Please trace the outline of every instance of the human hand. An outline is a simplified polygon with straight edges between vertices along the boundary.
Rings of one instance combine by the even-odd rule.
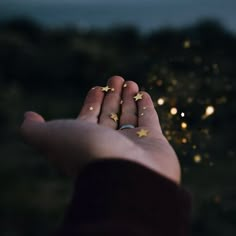
[[[141,92],[142,96],[141,100],[135,101],[134,97],[139,91],[138,85],[131,81],[126,82],[120,76],[115,76],[108,80],[109,92],[102,91],[102,87],[96,87],[90,90],[88,93],[78,118],[69,120],[55,120],[46,122],[42,116],[34,112],[26,112],[25,119],[21,127],[21,131],[27,142],[47,155],[49,159],[54,161],[69,173],[76,173],[90,162],[101,159],[122,159],[132,161],[140,164],[164,176],[177,183],[180,183],[180,166],[176,154],[162,133],[158,117],[151,98],[147,92]],[[118,130],[121,126],[128,124],[135,126],[137,128]],[[119,119],[117,122],[115,114],[118,114]],[[143,135],[139,133],[144,130]],[[113,113],[113,119],[110,117]],[[121,106],[121,99],[123,102]]]

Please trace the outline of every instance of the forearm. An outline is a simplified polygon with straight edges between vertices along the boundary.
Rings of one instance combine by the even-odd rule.
[[[127,161],[118,160],[113,160],[99,161],[90,165],[78,176],[73,197],[65,217],[63,225],[57,234],[58,236],[71,235],[133,235],[142,236],[161,235],[170,236],[168,235],[183,236],[188,235],[190,216],[190,198],[187,192],[171,181],[140,165]]]

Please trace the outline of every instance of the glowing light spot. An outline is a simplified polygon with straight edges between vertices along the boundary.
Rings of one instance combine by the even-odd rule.
[[[167,89],[167,90],[169,93],[173,92],[173,87],[171,86],[170,85]]]
[[[186,138],[182,138],[182,143],[185,144],[186,144],[188,140]]]
[[[183,111],[181,114],[181,117],[185,117],[185,113]]]
[[[193,158],[195,163],[200,163],[202,161],[202,157],[198,154],[193,157],[195,158]]]
[[[157,104],[161,106],[164,105],[165,101],[163,98],[160,98],[157,100]]]
[[[170,135],[170,131],[168,130],[166,130],[165,133],[166,135]]]
[[[181,128],[184,129],[186,129],[188,126],[186,122],[182,122],[181,124]]]
[[[171,80],[171,81],[174,86],[177,85],[178,81],[175,79]]]
[[[223,104],[227,102],[227,97],[223,96],[223,97],[218,98],[216,102],[218,103],[216,104]]]
[[[215,110],[213,106],[208,106],[205,111],[205,115],[208,116],[212,115],[215,111]]]
[[[192,97],[188,97],[187,100],[188,103],[192,103],[193,102],[193,98]]]
[[[188,49],[191,47],[191,41],[189,40],[185,40],[183,43],[183,48]]]
[[[156,83],[158,87],[159,85],[159,87],[163,85],[163,81],[161,80],[157,80]]]
[[[171,116],[172,115],[176,115],[178,112],[177,108],[174,107],[170,109]]]
[[[217,74],[220,72],[219,65],[217,64],[213,64],[212,67],[214,73]]]
[[[205,112],[205,114],[203,114],[202,119],[205,119],[213,114],[214,114],[215,110],[216,109],[212,106],[207,106]]]

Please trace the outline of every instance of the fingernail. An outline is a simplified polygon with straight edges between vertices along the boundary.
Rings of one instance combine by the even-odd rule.
[[[28,111],[24,113],[24,119],[33,119],[34,113],[30,111]]]

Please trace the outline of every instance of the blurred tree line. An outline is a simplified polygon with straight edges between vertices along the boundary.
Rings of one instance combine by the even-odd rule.
[[[28,150],[21,141],[17,132],[24,110],[34,110],[43,114],[47,119],[76,116],[87,90],[96,85],[104,85],[111,75],[121,75],[126,79],[135,81],[144,89],[152,94],[154,101],[161,97],[166,98],[168,104],[160,118],[167,133],[177,129],[178,120],[166,115],[172,106],[177,106],[189,111],[189,115],[185,120],[191,127],[191,132],[186,133],[186,137],[194,136],[197,144],[202,142],[204,146],[201,150],[204,154],[208,150],[213,157],[213,161],[220,160],[214,170],[196,166],[185,157],[187,153],[192,153],[192,143],[185,148],[178,143],[178,134],[182,135],[182,131],[171,133],[177,138],[171,141],[181,158],[184,168],[185,183],[196,195],[195,218],[193,228],[193,235],[235,235],[236,213],[235,201],[236,197],[234,182],[236,164],[235,160],[234,127],[235,115],[236,39],[235,35],[225,30],[223,26],[216,21],[208,20],[200,22],[194,26],[181,29],[167,28],[143,34],[136,28],[131,26],[110,28],[105,30],[97,29],[86,30],[78,27],[52,28],[47,28],[29,19],[21,19],[0,22],[0,162],[1,184],[5,193],[1,194],[0,235],[41,235],[51,230],[50,224],[55,225],[65,206],[68,195],[68,181],[56,172],[51,171],[50,167],[33,152]],[[218,108],[216,115],[202,123],[200,115],[207,105],[213,105]],[[193,131],[200,129],[207,133],[213,129],[213,140],[208,133],[204,137]],[[207,165],[214,162],[206,161]],[[209,152],[204,159],[208,159]],[[209,171],[212,177],[207,176]],[[40,229],[35,233],[35,228]]]
[[[171,62],[171,59],[182,56],[183,57],[186,53],[181,46],[185,39],[190,39],[193,43],[191,54],[204,54],[205,60],[217,61],[224,63],[224,72],[235,76],[234,64],[236,47],[234,35],[228,32],[218,23],[214,21],[204,21],[190,28],[178,30],[174,29],[165,29],[144,35],[132,26],[112,28],[107,30],[84,30],[77,28],[64,28],[54,29],[44,28],[40,25],[29,20],[23,19],[18,19],[7,22],[0,22],[0,62],[1,84],[5,85],[16,83],[23,87],[28,92],[43,92],[55,93],[68,91],[72,88],[76,88],[83,91],[99,81],[105,81],[108,76],[115,73],[121,74],[142,84],[145,85],[148,72],[153,65],[168,61],[171,67],[175,69],[184,71],[191,70],[190,62],[185,61],[181,63]]]

